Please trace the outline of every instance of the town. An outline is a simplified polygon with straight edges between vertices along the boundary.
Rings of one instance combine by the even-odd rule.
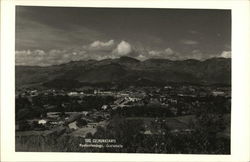
[[[150,86],[140,87],[136,87],[130,86],[124,89],[120,90],[113,88],[108,89],[89,87],[86,89],[81,88],[70,90],[46,89],[42,90],[32,89],[25,89],[16,93],[16,132],[29,131],[39,131],[52,130],[61,126],[65,126],[67,133],[75,136],[84,137],[88,134],[94,135],[99,127],[105,128],[114,115],[118,114],[129,119],[138,118],[142,118],[150,120],[156,120],[159,118],[173,118],[192,116],[205,105],[210,107],[211,111],[222,114],[226,114],[230,113],[231,97],[230,87],[183,85],[185,86],[173,85],[167,85],[162,87],[154,87]],[[192,131],[191,128],[174,123],[171,127],[173,132]],[[144,134],[151,134],[155,131],[146,124],[144,124]]]

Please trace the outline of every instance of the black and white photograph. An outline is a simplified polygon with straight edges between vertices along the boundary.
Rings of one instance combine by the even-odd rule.
[[[15,6],[15,21],[15,152],[78,152],[101,153],[140,153],[163,154],[193,154],[230,155],[231,129],[231,16],[231,9],[189,9],[167,8],[129,8],[73,7],[33,6]]]

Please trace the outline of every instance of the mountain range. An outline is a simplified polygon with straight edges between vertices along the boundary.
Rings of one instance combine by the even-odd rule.
[[[184,83],[208,85],[213,84],[218,84],[231,85],[231,58],[213,58],[202,61],[192,59],[179,61],[175,61],[166,59],[149,59],[144,61],[140,61],[130,57],[124,56],[116,59],[106,59],[98,61],[97,60],[77,61],[73,61],[63,64],[44,67],[34,66],[16,66],[15,70],[16,88],[22,88],[34,86],[37,87],[39,86],[53,88],[75,88],[87,85],[124,84],[131,85],[161,85],[169,83]]]

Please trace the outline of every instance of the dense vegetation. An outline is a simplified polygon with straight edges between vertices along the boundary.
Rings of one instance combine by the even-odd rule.
[[[93,135],[89,133],[86,138],[105,139],[116,139],[118,144],[122,144],[124,148],[87,148],[79,147],[79,144],[85,144],[84,138],[67,135],[58,136],[53,134],[41,137],[43,135],[31,136],[27,139],[26,136],[16,136],[17,143],[16,147],[17,151],[22,147],[22,151],[51,151],[82,152],[102,152],[145,153],[172,153],[176,154],[180,153],[185,154],[230,154],[230,139],[221,137],[217,137],[215,131],[219,131],[223,130],[220,125],[224,125],[224,121],[214,115],[205,115],[196,119],[198,120],[194,124],[194,132],[173,134],[165,124],[151,123],[157,125],[159,130],[158,134],[151,134],[153,135],[143,134],[145,130],[143,124],[143,120],[138,119],[136,120],[130,120],[118,115],[113,118],[108,125],[107,128],[98,127],[97,132]],[[25,143],[25,146],[21,145]]]
[[[117,114],[122,115],[128,117],[171,117],[175,116],[168,108],[158,105],[151,105],[147,106],[134,106],[126,108],[119,108],[115,111],[113,111],[112,115]]]
[[[30,119],[38,117],[42,115],[46,115],[46,112],[71,112],[75,111],[75,112],[92,110],[95,109],[99,109],[103,106],[101,105],[109,104],[115,100],[112,96],[86,96],[81,98],[77,97],[70,97],[66,95],[60,95],[56,96],[52,95],[40,95],[30,98],[26,97],[22,97],[20,96],[16,98],[16,120],[21,120]]]
[[[106,127],[97,127],[97,131],[93,134],[89,133],[86,138],[107,139],[116,139],[118,144],[123,145],[123,148],[87,148],[79,147],[80,143],[85,143],[84,138],[76,137],[66,133],[58,135],[46,135],[16,136],[17,143],[16,148],[22,148],[22,151],[53,151],[92,152],[120,152],[143,153],[157,153],[214,154],[230,154],[230,136],[221,135],[226,129],[230,128],[230,116],[225,118],[231,111],[231,99],[223,96],[191,97],[170,96],[179,102],[167,103],[168,106],[157,103],[142,102],[144,105],[131,104],[130,107],[124,108],[119,107],[115,110],[111,110],[111,119]],[[29,130],[26,119],[33,119],[42,115],[46,116],[46,113],[55,111],[63,113],[67,111],[87,111],[95,109],[100,110],[103,105],[108,105],[114,102],[115,98],[111,96],[73,96],[48,94],[46,95],[39,95],[31,97],[16,97],[16,121],[18,121],[20,126],[23,126],[22,130]],[[163,119],[181,116],[184,111],[189,113],[184,115],[192,115],[193,119],[191,123],[186,123],[189,127],[191,131],[183,132],[173,132]],[[142,118],[158,118],[157,122],[152,121],[147,129],[145,127],[145,120]],[[80,120],[76,124],[81,127],[88,123],[84,120]],[[34,122],[34,128],[42,130],[41,126]],[[170,107],[175,107],[178,113],[173,113]],[[144,133],[151,128],[151,134]]]
[[[124,147],[121,149],[102,149],[97,151],[102,152],[121,152],[154,153],[181,153],[190,154],[188,153],[197,154],[230,154],[230,139],[222,137],[217,136],[217,133],[225,129],[225,122],[220,115],[213,114],[203,114],[203,116],[197,116],[196,120],[193,127],[194,131],[190,132],[182,133],[172,133],[165,123],[164,125],[163,121],[162,124],[156,123],[150,123],[153,125],[157,125],[158,134],[148,135],[142,133],[144,132],[143,121],[138,119],[136,120],[128,120],[120,116],[113,119],[110,123],[106,129],[102,128],[98,128],[98,130],[95,134],[93,138],[113,138],[117,139],[118,143],[123,144]]]

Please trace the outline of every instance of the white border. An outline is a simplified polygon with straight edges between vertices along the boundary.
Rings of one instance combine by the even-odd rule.
[[[85,0],[83,1],[77,0],[3,0],[1,2],[1,161],[200,161],[250,161],[249,149],[250,137],[249,129],[250,125],[249,115],[250,101],[250,80],[249,76],[250,72],[250,68],[249,64],[250,58],[249,48],[250,40],[249,24],[250,8],[249,1],[241,0],[205,1],[175,0],[177,1],[169,0]],[[232,85],[232,103],[231,148],[231,155],[199,155],[153,154],[99,153],[27,153],[15,152],[14,123],[14,101],[15,95],[14,86],[15,79],[14,74],[15,60],[14,62],[15,52],[15,5],[51,6],[91,7],[122,7],[155,8],[186,8],[221,9],[232,9]]]

